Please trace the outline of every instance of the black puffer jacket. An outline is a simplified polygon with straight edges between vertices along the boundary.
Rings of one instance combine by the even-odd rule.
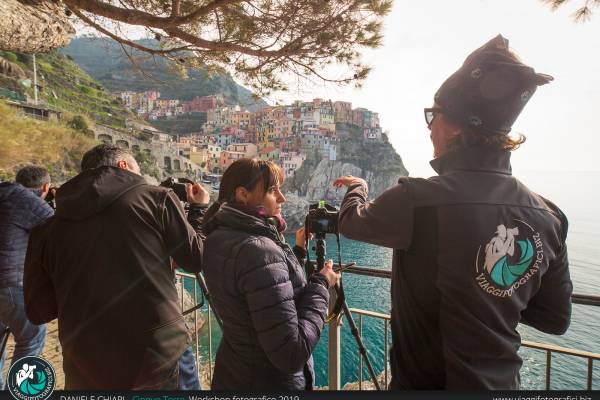
[[[265,221],[224,205],[214,217],[217,228],[208,235],[205,244],[205,257],[204,271],[208,287],[212,294],[216,310],[223,321],[223,335],[216,359],[212,389],[223,390],[274,390],[279,389],[298,390],[311,389],[314,382],[314,373],[311,355],[319,339],[324,323],[329,296],[326,279],[319,274],[313,275],[307,281],[304,271],[290,247],[281,241],[276,229]]]
[[[31,190],[16,183],[2,182],[0,186],[0,287],[17,286],[22,286],[23,276],[23,269],[29,236],[31,228],[53,215],[53,211],[51,207]]]

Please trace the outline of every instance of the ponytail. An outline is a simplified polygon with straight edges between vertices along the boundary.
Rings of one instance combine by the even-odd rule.
[[[220,208],[222,204],[221,200],[217,200],[208,208],[204,216],[203,221],[203,227],[202,229],[205,235],[209,234],[216,228],[216,224],[213,223],[213,218]]]

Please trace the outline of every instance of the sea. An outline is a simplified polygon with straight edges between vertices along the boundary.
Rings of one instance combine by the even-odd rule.
[[[575,293],[600,295],[600,172],[545,172],[519,173],[519,179],[534,191],[551,200],[561,208],[569,220],[568,248],[571,274]],[[600,307],[574,304],[571,325],[566,335],[556,336],[542,333],[528,326],[520,325],[517,329],[524,340],[547,343],[579,350],[600,353]],[[346,297],[349,307],[389,314],[391,304],[389,279],[345,274],[343,278]],[[554,353],[552,357],[551,389],[573,390],[586,388],[587,359]],[[360,266],[387,270],[391,269],[391,250],[342,238],[340,245],[343,263],[355,262]],[[523,389],[545,389],[546,352],[522,347],[519,353],[523,360],[521,379]],[[379,375],[384,369],[384,322],[380,319],[363,317],[362,326],[363,341],[374,368]],[[358,347],[346,324],[342,326],[341,355],[341,371],[342,385],[359,380],[358,362],[359,358]],[[328,357],[327,328],[326,327],[314,352],[316,379],[317,386],[327,386]],[[333,236],[327,239],[327,258],[337,260],[337,244]],[[593,370],[593,389],[600,389],[600,362],[595,362]],[[220,335],[213,322],[213,361]],[[363,362],[362,381],[369,380],[368,372]],[[200,341],[207,343],[207,330],[204,329]],[[204,364],[208,361],[207,351],[203,351]],[[289,234],[288,241],[293,243],[293,236]],[[386,337],[391,343],[391,333]],[[355,320],[358,325],[358,315]]]

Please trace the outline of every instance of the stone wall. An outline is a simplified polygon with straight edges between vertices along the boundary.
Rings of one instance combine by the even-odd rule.
[[[201,167],[187,158],[178,154],[177,148],[173,143],[154,141],[147,141],[141,140],[133,136],[102,125],[96,125],[94,132],[95,138],[100,141],[117,145],[117,146],[133,150],[144,151],[148,152],[156,158],[158,167],[160,168],[163,175],[178,177],[185,177],[187,172],[191,172],[197,176],[201,172]]]

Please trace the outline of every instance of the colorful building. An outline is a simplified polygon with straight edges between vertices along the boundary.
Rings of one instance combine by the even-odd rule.
[[[227,146],[227,151],[236,152],[240,152],[244,154],[244,158],[253,158],[257,156],[258,152],[257,146],[252,143],[234,143]]]
[[[302,165],[306,158],[306,154],[295,152],[281,152],[279,156],[279,164],[282,168],[284,172],[286,178],[292,177],[295,173]]]
[[[274,147],[268,147],[259,151],[259,158],[262,160],[268,160],[276,162],[280,161],[279,160],[280,150]]]
[[[352,102],[337,101],[333,103],[333,105],[335,118],[335,122],[346,123],[352,123]]]
[[[183,108],[184,112],[188,113],[195,112],[206,112],[209,110],[216,109],[224,104],[223,98],[220,96],[204,96],[200,97],[195,97],[193,100],[183,103]]]
[[[216,144],[222,148],[225,148],[231,144],[236,143],[243,142],[243,139],[245,139],[245,132],[242,133],[237,127],[227,126],[217,133],[213,134],[214,139],[215,137]]]
[[[245,154],[242,152],[224,150],[220,154],[220,161],[219,166],[220,164],[221,171],[225,171],[231,164],[237,160],[244,158],[245,158]]]
[[[305,131],[300,134],[300,152],[306,155],[308,159],[315,159],[324,158],[333,161],[337,159],[337,149],[336,140],[331,138],[330,136],[317,130],[308,130],[310,131]]]

